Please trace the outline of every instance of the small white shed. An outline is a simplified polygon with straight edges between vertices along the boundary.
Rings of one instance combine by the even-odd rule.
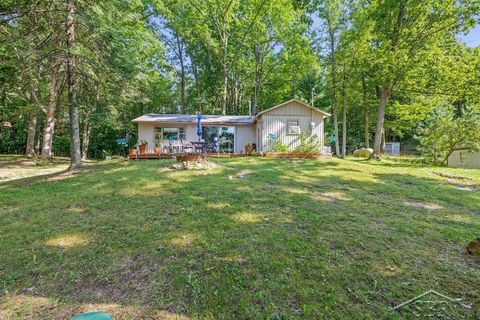
[[[471,152],[467,149],[458,149],[453,151],[451,155],[448,158],[448,167],[463,168],[480,169],[480,151],[475,152]]]
[[[400,142],[385,142],[384,148],[384,152],[386,155],[399,156],[400,154]]]

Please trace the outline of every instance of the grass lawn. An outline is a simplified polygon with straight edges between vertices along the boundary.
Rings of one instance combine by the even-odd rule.
[[[57,158],[51,161],[44,161],[20,156],[4,155],[0,155],[0,182],[3,182],[16,179],[42,175],[46,175],[59,172],[67,169],[69,165],[69,159],[65,158]]]
[[[48,176],[26,178],[0,183],[0,319],[63,319],[86,310],[106,310],[119,319],[219,319],[240,319],[343,318],[378,319],[410,317],[413,310],[391,311],[392,307],[430,289],[458,298],[480,312],[480,259],[465,254],[465,245],[480,234],[480,171],[430,167],[409,163],[388,161],[372,162],[353,160],[298,160],[251,158],[215,159],[219,167],[209,171],[177,171],[168,168],[170,161],[106,162],[90,164],[85,171],[74,175],[55,173]]]

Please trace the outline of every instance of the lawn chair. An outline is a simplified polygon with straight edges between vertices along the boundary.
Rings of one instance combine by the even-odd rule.
[[[194,147],[190,142],[181,140],[182,146],[182,153],[193,153],[195,148]]]
[[[196,153],[206,153],[206,143],[202,141],[194,141],[196,142],[191,142],[195,150],[193,151]]]

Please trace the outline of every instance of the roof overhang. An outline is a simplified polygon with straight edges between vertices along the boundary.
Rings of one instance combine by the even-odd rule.
[[[197,125],[197,115],[185,115],[155,114],[146,114],[132,120],[132,122],[137,123],[152,123],[160,125]],[[202,118],[202,125],[207,126],[211,125],[234,126],[245,126],[252,125],[256,120],[255,116],[228,116],[203,115]]]
[[[312,106],[298,99],[292,99],[285,102],[265,110],[261,111],[257,113],[257,116],[259,116],[265,113],[269,112],[273,110],[284,106],[292,102],[296,102],[321,114],[325,117],[331,116],[332,115]]]

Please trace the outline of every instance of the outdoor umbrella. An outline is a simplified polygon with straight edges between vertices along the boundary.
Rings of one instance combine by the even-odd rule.
[[[202,136],[202,131],[201,118],[201,114],[202,113],[198,112],[197,117],[197,135],[199,139],[199,142]]]

